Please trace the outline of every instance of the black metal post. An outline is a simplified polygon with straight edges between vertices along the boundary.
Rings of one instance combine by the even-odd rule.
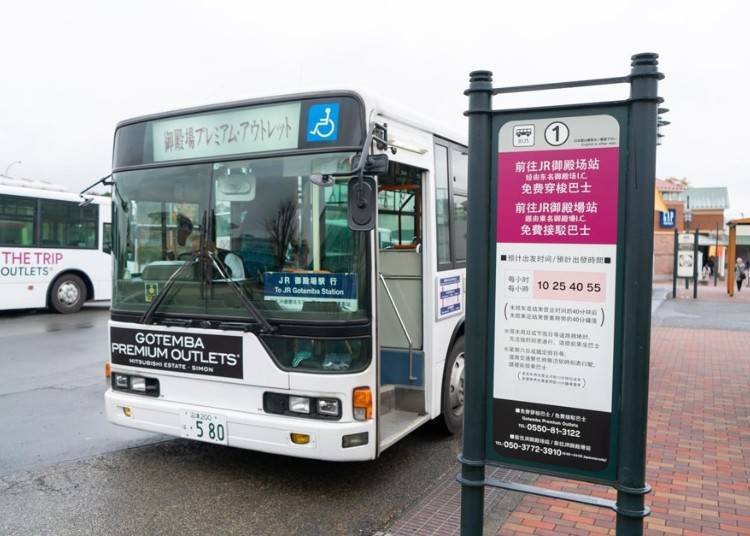
[[[629,129],[630,151],[626,192],[627,197],[626,218],[629,224],[626,230],[624,250],[623,340],[622,389],[618,470],[616,531],[619,536],[643,535],[643,517],[649,513],[643,497],[651,490],[645,481],[651,309],[650,310],[653,260],[653,217],[657,130],[658,82],[664,76],[657,71],[658,55],[653,53],[643,53],[632,56],[631,85],[631,108]]]
[[[465,403],[463,451],[459,458],[462,464],[461,480],[461,535],[466,536],[478,536],[482,534],[484,510],[486,393],[486,362],[490,355],[489,332],[489,316],[490,306],[487,286],[490,279],[490,243],[491,200],[492,80],[491,71],[475,71],[470,74],[470,87],[465,93],[469,98],[469,154],[467,264],[466,272],[467,292],[466,302],[465,361]]]
[[[693,257],[693,298],[697,299],[698,273],[698,245],[699,237],[698,228],[694,232]],[[702,271],[702,265],[701,268]]]
[[[673,299],[676,299],[677,278],[678,260],[678,250],[679,246],[678,239],[678,230],[679,229],[675,228],[674,235],[673,263],[673,284],[672,295]]]

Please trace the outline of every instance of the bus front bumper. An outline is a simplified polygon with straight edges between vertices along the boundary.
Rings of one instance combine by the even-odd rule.
[[[376,434],[374,421],[345,423],[263,414],[255,414],[172,402],[119,392],[108,389],[105,394],[106,415],[109,421],[117,425],[179,437],[183,437],[181,417],[184,411],[201,411],[225,416],[227,424],[227,446],[276,454],[331,461],[357,461],[374,459]],[[368,432],[368,441],[365,445],[343,448],[342,441],[343,436]],[[291,434],[306,434],[310,436],[309,444],[294,444],[291,439]],[[129,408],[130,417],[126,415],[125,408]]]

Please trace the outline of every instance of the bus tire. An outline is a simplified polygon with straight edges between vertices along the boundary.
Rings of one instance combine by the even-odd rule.
[[[464,337],[460,336],[455,341],[446,360],[442,388],[441,404],[442,414],[442,427],[450,434],[460,433],[463,429],[464,407],[464,366],[465,344]]]
[[[73,274],[62,274],[53,283],[51,289],[49,302],[52,309],[58,313],[62,314],[73,313],[80,310],[87,298],[86,286],[81,278]]]

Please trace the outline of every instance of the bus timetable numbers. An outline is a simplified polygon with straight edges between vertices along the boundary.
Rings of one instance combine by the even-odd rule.
[[[550,283],[549,281],[538,281],[538,288],[543,290],[564,291],[569,290],[572,292],[576,292],[583,293],[581,292],[596,293],[601,292],[601,285],[597,283],[587,283],[585,287],[583,283],[579,282],[566,283],[565,281],[554,281]]]
[[[617,352],[615,346],[615,297],[619,171],[619,121],[611,114],[551,118],[507,120],[499,126],[497,165],[497,203],[494,358],[492,365],[492,431],[488,448],[496,460],[521,466],[542,464],[557,473],[567,468],[601,478],[612,478],[616,472],[612,436],[614,374]],[[515,140],[518,127],[544,132],[545,145],[534,147],[519,147]]]
[[[604,302],[606,298],[606,274],[601,272],[557,271],[534,271],[534,284],[533,297],[540,299],[599,302]]]
[[[182,437],[218,444],[227,445],[227,427],[226,416],[217,414],[188,410],[184,410],[181,415],[181,423]]]

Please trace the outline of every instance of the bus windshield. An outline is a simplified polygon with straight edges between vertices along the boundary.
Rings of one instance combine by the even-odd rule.
[[[310,174],[351,171],[351,153],[331,153],[176,166],[115,173],[115,240],[113,249],[115,266],[114,310],[144,312],[176,271],[188,263],[195,265],[183,269],[158,308],[157,314],[247,319],[249,315],[228,279],[237,284],[265,318],[281,320],[360,320],[368,318],[366,233],[350,231],[347,224],[345,179],[331,187],[325,189],[310,182]],[[195,261],[197,253],[210,253],[221,267]]]

